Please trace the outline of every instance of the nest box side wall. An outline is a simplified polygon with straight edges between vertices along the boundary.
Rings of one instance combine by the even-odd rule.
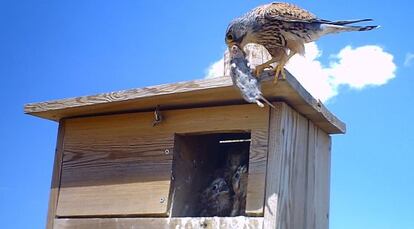
[[[271,111],[270,117],[269,144],[269,148],[267,170],[264,224],[264,228],[272,228],[283,229],[294,228],[327,229],[329,226],[329,206],[331,143],[331,137],[303,116],[284,103],[275,103],[276,109]]]

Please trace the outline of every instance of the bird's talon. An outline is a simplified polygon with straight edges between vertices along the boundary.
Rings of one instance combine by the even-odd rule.
[[[279,66],[280,65],[276,66],[274,80],[274,84],[276,84],[279,78],[279,74],[281,71]]]
[[[255,71],[255,75],[258,79],[263,71],[263,69],[260,69],[256,68]]]
[[[284,68],[281,72],[282,78],[284,81],[286,78],[286,74]]]

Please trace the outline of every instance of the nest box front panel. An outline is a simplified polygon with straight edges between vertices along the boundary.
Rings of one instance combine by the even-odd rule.
[[[166,133],[156,133],[150,125],[151,115],[147,113],[142,113],[138,115],[118,115],[112,116],[74,119],[66,121],[65,128],[61,183],[57,212],[57,216],[108,215],[141,214],[164,215],[167,211],[167,200],[169,191],[172,155],[164,152],[173,148],[173,135]]]
[[[65,120],[65,128],[62,147],[63,157],[59,192],[56,215],[60,217],[87,216],[121,216],[130,215],[167,216],[171,202],[171,183],[174,143],[175,134],[198,133],[207,133],[243,130],[251,132],[251,138],[246,205],[246,214],[263,214],[269,117],[269,108],[260,109],[255,105],[228,106],[162,111],[163,121],[157,125],[153,127],[154,112],[145,112],[69,119]]]

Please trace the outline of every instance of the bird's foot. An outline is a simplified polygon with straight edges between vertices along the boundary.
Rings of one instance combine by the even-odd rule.
[[[264,69],[268,68],[272,69],[273,67],[269,64],[265,64],[267,63],[263,64],[262,64],[255,67],[255,75],[258,79],[262,73],[263,73]]]
[[[282,79],[286,79],[286,74],[284,69],[284,65],[282,64],[278,64],[275,69],[274,83],[276,84],[277,83],[279,78],[279,73],[282,77]]]

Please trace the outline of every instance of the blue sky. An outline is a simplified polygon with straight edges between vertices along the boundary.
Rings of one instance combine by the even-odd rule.
[[[1,0],[0,5],[0,95],[3,99],[2,103],[0,125],[0,146],[2,150],[0,164],[0,216],[3,228],[43,228],[45,224],[57,128],[56,123],[24,115],[22,107],[25,103],[85,95],[173,82],[203,78],[211,65],[221,58],[225,49],[224,32],[229,21],[265,1],[181,1],[177,2],[145,1],[30,1]],[[348,124],[347,135],[333,136],[332,161],[330,227],[334,229],[351,228],[395,228],[408,229],[414,228],[414,181],[413,160],[414,99],[413,63],[405,59],[414,53],[412,22],[414,4],[409,1],[343,1],[335,0],[311,1],[293,1],[324,19],[337,19],[374,18],[376,23],[383,27],[379,30],[362,33],[350,33],[328,36],[317,42],[318,50],[324,54],[317,59],[323,67],[329,67],[333,56],[349,45],[354,48],[374,45],[393,56],[392,62],[396,65],[395,77],[378,86],[368,84],[357,90],[347,83],[337,86],[337,95],[326,101],[329,109]],[[382,64],[373,65],[367,71],[367,77],[378,74],[374,68],[381,68]]]

